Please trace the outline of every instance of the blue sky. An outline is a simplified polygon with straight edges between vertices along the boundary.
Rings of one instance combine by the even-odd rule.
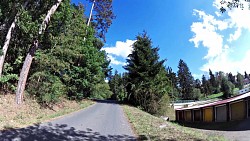
[[[250,61],[250,49],[248,44],[250,37],[250,18],[243,18],[250,15],[250,13],[248,9],[243,10],[237,9],[229,11],[223,14],[219,12],[219,4],[220,0],[158,0],[113,0],[113,9],[116,16],[106,36],[107,41],[104,48],[111,60],[111,66],[121,72],[125,71],[122,67],[126,62],[125,60],[127,55],[132,51],[131,45],[135,42],[135,37],[145,29],[152,40],[154,47],[159,47],[160,49],[159,54],[162,59],[167,59],[166,66],[171,66],[176,73],[179,60],[183,59],[187,64],[194,77],[200,78],[202,74],[206,74],[209,68],[214,72],[218,71],[231,72],[235,74],[238,72],[242,73],[246,70],[250,74],[250,65],[248,65]],[[86,5],[86,14],[88,15],[91,4],[85,1],[73,0],[76,3],[80,2]]]

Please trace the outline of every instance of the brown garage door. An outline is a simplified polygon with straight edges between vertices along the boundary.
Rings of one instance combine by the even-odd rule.
[[[246,116],[246,106],[244,101],[239,101],[241,102],[238,102],[230,104],[231,118],[231,120],[237,120],[244,119]]]
[[[184,111],[185,122],[186,121],[192,121],[191,110],[186,110],[188,111]]]
[[[213,108],[212,107],[208,107],[208,108],[203,109],[203,112],[204,122],[212,122],[213,120]]]
[[[194,110],[194,121],[200,121],[201,119],[201,111],[199,110]]]

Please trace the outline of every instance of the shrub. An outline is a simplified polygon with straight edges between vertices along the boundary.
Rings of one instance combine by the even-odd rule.
[[[111,97],[112,93],[110,90],[110,88],[108,84],[104,82],[103,83],[99,83],[93,86],[91,96],[90,94],[90,98],[99,99],[107,99]]]
[[[44,106],[50,106],[54,104],[59,101],[60,97],[64,96],[65,92],[66,94],[66,89],[64,84],[60,81],[59,77],[55,76],[52,75],[46,72],[37,72],[32,75],[29,80],[28,91],[31,95],[34,95],[38,102]]]

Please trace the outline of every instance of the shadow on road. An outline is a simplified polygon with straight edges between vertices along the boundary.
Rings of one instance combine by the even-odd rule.
[[[58,124],[52,125],[50,122],[47,126],[38,124],[24,128],[16,129],[9,129],[4,131],[0,131],[0,141],[14,141],[12,140],[19,141],[35,141],[33,140],[40,141],[81,141],[85,140],[100,141],[107,141],[111,140],[120,141],[133,141],[137,140],[134,137],[126,135],[105,135],[107,136],[102,135],[98,132],[96,132],[91,129],[86,129],[86,131],[81,131],[77,130],[73,127],[69,127],[68,125],[64,124]]]
[[[112,104],[119,104],[118,101],[114,100],[102,100],[94,99],[92,100],[98,103]]]
[[[199,129],[210,130],[227,131],[245,131],[250,130],[250,119],[247,119],[243,120],[234,121],[226,122],[213,122],[209,123],[199,122],[177,122],[178,124],[183,126],[188,127]]]

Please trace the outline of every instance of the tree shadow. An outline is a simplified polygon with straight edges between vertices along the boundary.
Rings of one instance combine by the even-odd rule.
[[[0,141],[52,141],[81,141],[85,140],[92,141],[108,141],[112,140],[117,141],[134,141],[138,140],[135,137],[126,135],[102,135],[98,132],[93,131],[92,129],[88,128],[84,131],[77,130],[73,127],[71,127],[66,124],[54,124],[49,123],[48,125],[35,124],[35,125],[24,128],[16,129],[10,129],[2,131],[0,131]]]
[[[245,131],[250,130],[250,119],[245,119],[243,120],[232,121],[226,122],[173,122],[183,126],[198,129],[210,130],[225,131]]]
[[[112,104],[119,104],[119,102],[115,100],[104,100],[92,99],[94,101],[98,103]]]

